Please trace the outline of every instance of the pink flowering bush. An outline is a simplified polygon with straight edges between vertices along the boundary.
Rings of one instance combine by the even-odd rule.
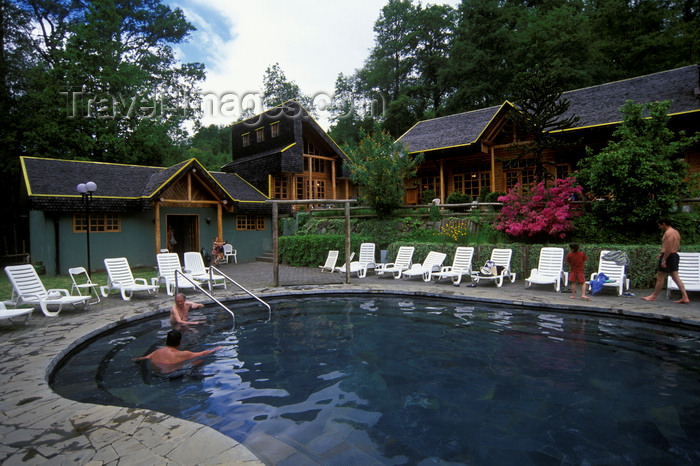
[[[518,194],[518,184],[505,195],[498,198],[498,202],[503,202],[503,206],[500,214],[496,220],[495,228],[511,236],[516,237],[529,236],[565,238],[566,232],[572,229],[572,219],[581,213],[572,204],[572,200],[581,197],[582,189],[576,182],[574,177],[563,179],[557,179],[552,186],[547,187],[543,183],[533,184],[526,193]]]

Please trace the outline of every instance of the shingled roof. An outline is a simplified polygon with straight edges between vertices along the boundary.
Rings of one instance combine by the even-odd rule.
[[[570,100],[569,110],[562,118],[575,115],[580,118],[574,129],[617,124],[621,122],[620,108],[628,99],[638,103],[672,100],[669,114],[674,115],[692,112],[700,112],[700,97],[697,92],[700,87],[700,65],[691,65],[685,67],[629,79],[566,92],[561,97]],[[420,152],[472,144],[477,142],[481,134],[487,129],[489,124],[500,111],[507,111],[513,107],[508,101],[501,105],[419,122],[397,140],[407,145],[410,152]]]
[[[82,209],[82,197],[76,190],[76,185],[89,181],[95,182],[99,189],[94,193],[91,207],[97,211],[132,211],[145,210],[151,207],[153,199],[169,186],[180,174],[194,166],[211,184],[211,188],[233,205],[240,203],[257,203],[264,208],[267,197],[244,181],[238,175],[216,172],[211,174],[194,158],[166,168],[146,166],[115,164],[85,161],[77,161],[30,157],[20,157],[26,189],[33,209],[49,211],[69,211]]]

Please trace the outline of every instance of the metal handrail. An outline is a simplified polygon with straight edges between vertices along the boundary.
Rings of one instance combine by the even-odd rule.
[[[243,291],[252,297],[265,306],[268,310],[268,323],[271,319],[271,306],[260,298],[244,287],[223,272],[219,269],[213,266],[209,266],[209,273],[210,279],[211,281],[214,269],[216,272],[224,277]]]
[[[268,310],[268,323],[271,319],[271,306],[260,298],[234,280],[219,269],[211,265],[208,269],[210,283],[213,283],[213,271],[215,271],[226,279],[228,280],[250,296],[265,306]],[[234,329],[235,327],[235,314],[227,307],[184,273],[180,270],[176,270],[175,277],[175,290],[178,291],[178,284],[177,282],[178,274],[198,289],[204,293],[210,298],[231,314],[234,320]]]
[[[231,314],[233,321],[233,329],[235,329],[235,314],[231,310],[203,288],[197,283],[191,279],[184,273],[180,270],[175,269],[175,294],[179,293],[178,282],[178,275],[181,275],[185,280],[191,284],[196,288],[201,291],[214,301],[221,307]]]

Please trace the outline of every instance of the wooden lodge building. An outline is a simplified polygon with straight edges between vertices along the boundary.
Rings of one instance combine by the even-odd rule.
[[[512,123],[506,116],[515,108],[509,101],[501,105],[419,122],[397,140],[408,147],[409,153],[425,153],[425,161],[418,170],[416,178],[406,183],[406,204],[421,204],[424,191],[431,190],[444,202],[451,193],[456,192],[470,195],[475,199],[484,189],[488,192],[505,192],[519,183],[527,185],[534,180],[534,163],[530,160],[521,160],[515,163],[516,151],[513,143],[528,143],[516,136]],[[578,161],[586,155],[585,149],[587,145],[597,151],[606,146],[613,132],[622,119],[620,109],[627,100],[642,103],[671,100],[669,127],[675,131],[685,130],[688,135],[700,130],[700,66],[694,65],[563,93],[562,97],[569,100],[570,106],[563,118],[576,114],[580,119],[574,128],[560,131],[562,139],[577,143],[567,150],[556,153],[545,153],[543,159],[551,174],[559,178],[567,177],[575,171]],[[696,146],[684,154],[691,173],[700,171],[700,147]]]
[[[271,249],[271,208],[265,196],[236,174],[208,171],[194,158],[168,168],[27,157],[21,157],[21,165],[29,207],[31,262],[44,264],[48,274],[65,273],[69,267],[87,266],[86,206],[90,214],[91,270],[104,269],[104,257],[127,257],[131,266],[154,265],[157,251],[168,248],[174,252],[199,251],[204,248],[211,252],[213,238],[217,236],[233,244],[238,251],[238,260],[250,260]],[[98,187],[87,205],[75,186],[92,180]],[[177,244],[168,245],[167,228],[172,227]]]
[[[222,170],[238,174],[271,198],[288,200],[307,199],[347,199],[355,197],[355,190],[343,165],[347,156],[298,102],[289,101],[281,105],[232,126],[232,161],[224,166]]]

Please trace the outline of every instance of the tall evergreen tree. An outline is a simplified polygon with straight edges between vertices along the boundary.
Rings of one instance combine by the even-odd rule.
[[[513,145],[519,151],[515,160],[532,158],[535,163],[535,176],[536,182],[542,182],[551,177],[546,169],[543,155],[544,151],[561,149],[567,145],[559,138],[555,132],[573,127],[580,120],[578,116],[563,116],[567,113],[570,104],[568,100],[561,98],[562,92],[554,72],[537,66],[515,78],[515,90],[513,97],[517,110],[511,112],[508,118],[513,122],[516,132],[524,142],[519,142]]]

